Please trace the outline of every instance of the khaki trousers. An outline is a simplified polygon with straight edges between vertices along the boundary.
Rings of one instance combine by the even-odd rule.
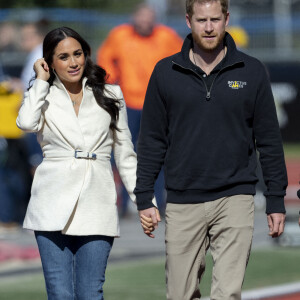
[[[176,204],[168,203],[166,209],[166,266],[167,300],[195,300],[200,299],[201,295],[199,287],[199,283],[205,269],[205,258],[206,252],[209,247],[213,258],[213,270],[210,300],[241,300],[241,290],[252,243],[254,216],[254,200],[252,195],[235,195],[237,196],[225,197],[217,200],[204,203],[194,204]]]

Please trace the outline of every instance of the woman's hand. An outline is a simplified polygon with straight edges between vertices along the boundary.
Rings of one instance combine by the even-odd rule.
[[[44,58],[40,58],[35,62],[34,67],[33,67],[36,74],[36,78],[39,79],[46,81],[50,78],[50,74],[49,67]]]

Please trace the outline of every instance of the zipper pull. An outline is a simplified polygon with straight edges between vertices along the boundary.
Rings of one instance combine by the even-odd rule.
[[[211,95],[210,91],[208,91],[206,96],[206,100],[209,101],[210,101],[211,96],[210,93]]]

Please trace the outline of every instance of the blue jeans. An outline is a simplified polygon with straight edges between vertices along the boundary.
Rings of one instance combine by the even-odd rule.
[[[35,234],[41,257],[47,292],[48,300],[103,300],[103,286],[105,279],[105,272],[110,251],[112,247],[114,238],[105,236],[93,235],[95,236],[72,236],[64,235],[60,232],[54,232],[36,231]]]

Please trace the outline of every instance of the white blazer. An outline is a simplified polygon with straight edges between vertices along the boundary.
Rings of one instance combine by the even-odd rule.
[[[37,79],[30,90],[26,92],[17,119],[17,126],[21,129],[28,132],[37,132],[37,137],[43,152],[44,159],[37,169],[34,178],[31,192],[31,196],[23,226],[28,229],[46,231],[61,231],[65,234],[72,235],[96,235],[119,236],[119,224],[117,207],[116,203],[117,195],[110,162],[111,152],[113,148],[115,161],[121,177],[131,199],[135,201],[134,189],[136,181],[136,157],[131,140],[131,136],[128,126],[126,108],[121,89],[116,85],[106,85],[106,89],[116,98],[122,100],[117,125],[120,131],[113,131],[109,129],[111,118],[109,114],[97,104],[91,88],[85,87],[86,77],[83,81],[83,97],[77,118],[71,100],[64,86],[57,77],[51,86],[45,81]],[[82,150],[76,154],[82,158],[74,158],[75,150]],[[96,159],[87,158],[95,155]]]

